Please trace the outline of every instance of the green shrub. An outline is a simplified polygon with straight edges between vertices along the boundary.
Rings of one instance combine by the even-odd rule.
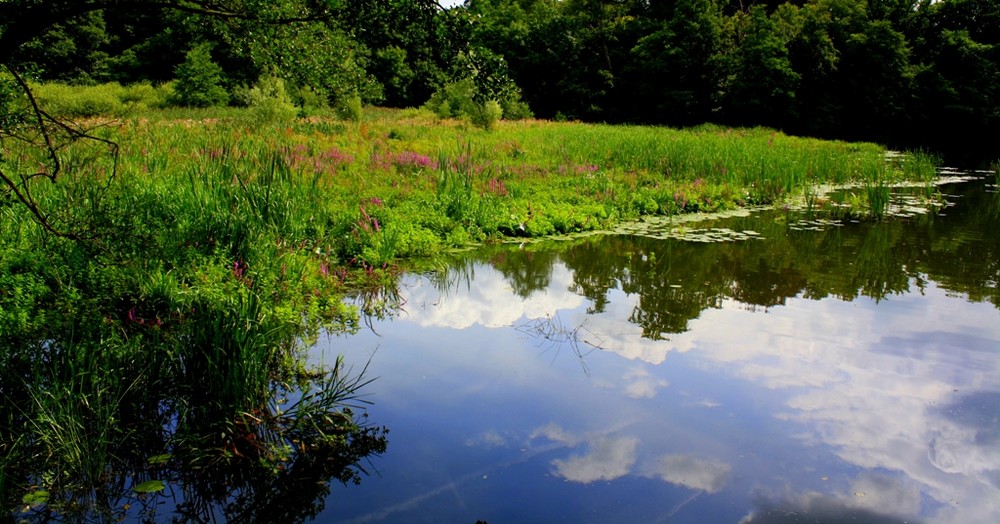
[[[301,87],[295,90],[294,102],[300,109],[300,115],[305,116],[320,115],[326,113],[329,108],[329,103],[326,97],[312,88],[306,87]]]
[[[170,99],[174,94],[172,83],[164,84],[158,86],[154,86],[148,83],[139,83],[126,86],[123,89],[120,96],[120,101],[131,109],[141,110],[142,109],[161,109],[167,107]]]
[[[471,78],[446,84],[433,93],[431,97],[425,105],[426,108],[432,111],[440,118],[461,118],[467,116],[467,110],[474,104],[473,99],[475,92],[475,86]]]
[[[527,104],[521,100],[517,90],[512,88],[497,98],[490,98],[478,92],[474,81],[471,77],[462,80],[444,85],[433,94],[424,107],[434,112],[439,118],[463,118],[469,120],[473,125],[486,129],[492,129],[501,118],[514,119],[521,119],[534,117]],[[487,98],[486,102],[480,102],[483,98]]]
[[[499,102],[490,99],[483,104],[475,104],[469,111],[469,118],[473,125],[487,130],[491,130],[495,128],[496,124],[503,116],[503,110]]]
[[[527,103],[519,99],[505,99],[500,101],[502,108],[504,118],[510,120],[521,120],[534,117],[534,115]]]
[[[210,55],[211,45],[203,42],[188,51],[184,62],[177,66],[175,73],[176,81],[174,85],[175,101],[178,105],[194,107],[205,107],[225,105],[230,98],[228,92],[222,87],[223,77],[223,71],[221,67],[213,62]]]
[[[173,93],[171,83],[155,87],[147,83],[122,86],[117,83],[108,83],[92,86],[73,86],[59,83],[32,84],[31,89],[43,110],[55,116],[74,118],[83,118],[99,116],[118,116],[130,110],[158,109],[166,107]]]
[[[65,117],[89,117],[105,115],[115,115],[123,113],[127,106],[122,100],[124,89],[116,83],[103,84],[96,86],[71,86],[59,83],[47,83],[32,86],[33,92],[41,108],[53,115]]]
[[[13,129],[25,121],[29,116],[27,100],[23,92],[12,76],[5,74],[0,74],[0,128],[5,129]]]
[[[299,109],[294,105],[282,79],[275,76],[262,76],[248,94],[248,105],[250,109],[250,119],[256,124],[291,122],[299,115]]]
[[[337,102],[337,113],[342,119],[357,122],[361,122],[363,115],[363,105],[361,97],[357,94],[343,97]]]

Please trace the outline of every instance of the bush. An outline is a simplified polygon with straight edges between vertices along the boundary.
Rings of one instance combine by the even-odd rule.
[[[476,126],[486,130],[491,130],[495,128],[496,124],[503,116],[503,110],[499,102],[493,100],[489,100],[483,104],[475,104],[469,111],[470,121]]]
[[[282,79],[275,76],[262,76],[258,81],[248,92],[248,102],[250,118],[257,124],[289,122],[295,119],[299,113],[299,109],[294,105]]]
[[[357,94],[343,97],[337,102],[337,113],[342,119],[357,122],[361,122],[363,115],[363,105],[361,97]]]
[[[0,73],[0,128],[7,130],[12,130],[25,121],[30,117],[27,99],[21,88],[10,75]]]
[[[504,118],[510,120],[520,120],[534,117],[534,115],[527,103],[519,99],[505,99],[500,101]]]
[[[93,86],[72,86],[60,83],[32,84],[32,90],[42,109],[56,116],[78,118],[119,115],[131,109],[162,108],[167,105],[172,93],[172,87],[168,84],[156,87],[146,83],[122,86],[117,83],[109,83]]]
[[[126,86],[123,87],[119,98],[121,102],[130,108],[141,109],[149,108],[152,109],[161,109],[167,107],[171,98],[174,94],[172,83],[164,84],[158,86],[154,86],[148,83],[140,83]]]
[[[315,89],[307,87],[300,87],[295,91],[294,102],[300,109],[300,116],[309,116],[323,114],[329,110],[329,104],[327,98],[322,94],[317,92]]]
[[[439,118],[461,118],[467,115],[466,110],[473,104],[472,100],[475,92],[475,86],[471,78],[446,84],[434,92],[431,97],[425,105],[426,108],[434,112]]]
[[[31,87],[41,108],[53,115],[65,117],[90,117],[102,115],[110,115],[123,113],[125,106],[119,97],[124,91],[119,84],[104,84],[97,86],[71,86],[59,83],[47,83]]]
[[[210,54],[211,46],[205,42],[196,46],[187,52],[185,61],[175,69],[176,81],[174,85],[175,101],[178,105],[194,107],[206,107],[224,105],[229,101],[229,93],[222,87],[223,75],[223,69],[213,62]]]
[[[521,100],[517,90],[513,88],[507,90],[506,95],[495,99],[488,99],[483,103],[476,101],[486,97],[479,95],[473,78],[467,78],[456,82],[446,84],[440,88],[433,94],[424,107],[432,111],[441,118],[464,118],[469,120],[472,124],[485,129],[492,129],[501,118],[514,119],[531,118],[533,114],[527,104]]]

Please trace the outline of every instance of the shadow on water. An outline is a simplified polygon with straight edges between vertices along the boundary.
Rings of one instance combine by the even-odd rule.
[[[740,520],[738,524],[788,524],[795,523],[832,524],[860,523],[873,524],[919,524],[913,519],[881,514],[870,509],[851,507],[838,500],[833,500],[818,496],[812,496],[799,501],[789,502],[761,501],[752,514]]]

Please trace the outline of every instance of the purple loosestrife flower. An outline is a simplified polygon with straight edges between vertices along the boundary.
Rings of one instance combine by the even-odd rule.
[[[327,165],[335,169],[353,163],[354,157],[351,155],[342,151],[336,147],[331,148],[320,155],[320,159]]]
[[[498,196],[508,196],[508,191],[503,181],[496,178],[492,178],[488,183],[487,188],[487,192],[494,194]]]
[[[374,153],[371,158],[371,162],[373,166],[381,169],[389,169],[393,167],[399,169],[416,171],[424,169],[437,169],[439,164],[428,156],[410,151],[404,151],[396,153],[387,152],[383,153]]]
[[[245,273],[247,266],[245,262],[241,260],[236,260],[233,264],[233,273],[236,278],[242,279]]]

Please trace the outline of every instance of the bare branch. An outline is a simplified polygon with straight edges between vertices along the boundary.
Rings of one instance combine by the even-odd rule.
[[[48,166],[43,164],[37,172],[22,174],[10,174],[0,169],[0,179],[17,200],[29,210],[35,219],[44,229],[57,236],[75,240],[82,240],[84,236],[77,232],[63,230],[55,225],[48,214],[42,210],[32,192],[33,179],[45,178],[54,184],[62,169],[62,163],[58,151],[80,140],[89,140],[107,145],[112,162],[112,169],[104,189],[108,187],[116,175],[119,157],[119,147],[117,143],[97,136],[82,127],[75,127],[54,117],[43,110],[38,103],[26,81],[13,67],[7,66],[7,70],[12,76],[28,102],[31,113],[31,130],[24,133],[7,132],[7,136],[31,146],[42,149],[49,162]]]

